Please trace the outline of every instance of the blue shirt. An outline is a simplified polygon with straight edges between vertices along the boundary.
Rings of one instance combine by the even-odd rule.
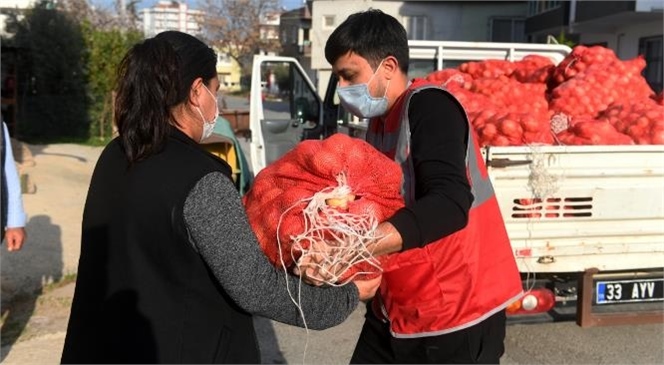
[[[2,122],[3,132],[6,143],[6,147],[4,169],[4,175],[6,179],[7,187],[7,201],[8,205],[7,214],[7,228],[13,228],[24,227],[26,222],[26,215],[23,208],[20,182],[13,155],[10,138],[7,127],[4,122]]]

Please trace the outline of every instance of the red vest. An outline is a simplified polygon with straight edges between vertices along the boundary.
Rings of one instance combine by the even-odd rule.
[[[468,148],[466,154],[466,169],[474,200],[470,210],[467,227],[420,248],[412,249],[388,256],[383,263],[384,272],[379,295],[376,299],[383,316],[389,319],[392,335],[401,338],[411,338],[439,335],[463,329],[478,323],[504,308],[523,294],[520,277],[497,201],[472,129],[469,124]],[[401,164],[404,177],[402,190],[407,207],[413,204],[415,179],[412,159],[409,152],[411,142],[408,109],[412,95],[426,88],[440,88],[417,78],[395,103],[384,122],[377,118],[370,120],[367,136],[367,141],[388,156]],[[444,115],[439,122],[444,123]]]

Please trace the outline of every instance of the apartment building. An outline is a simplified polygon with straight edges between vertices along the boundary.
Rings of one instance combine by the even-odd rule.
[[[311,11],[312,1],[308,0],[302,7],[283,12],[280,21],[279,39],[281,43],[281,55],[296,58],[312,80],[316,80],[316,75],[311,68],[311,53],[312,45],[310,37],[311,31],[312,16]]]
[[[204,14],[201,10],[190,9],[186,1],[162,0],[150,8],[141,9],[139,16],[142,23],[144,34],[146,38],[152,37],[161,32],[169,30],[175,30],[194,35],[200,34],[202,19]]]
[[[21,13],[35,4],[36,0],[0,0],[0,35],[5,37],[11,35],[7,33],[5,26],[9,14]]]
[[[613,49],[621,59],[630,59],[642,54],[646,60],[647,66],[644,75],[654,90],[661,91],[663,83],[662,71],[664,67],[663,59],[664,0],[603,1],[554,1],[530,0],[528,6],[528,13],[525,29],[529,39],[534,42],[543,42],[548,35],[558,35],[562,32],[578,44],[589,45],[602,45]]]
[[[351,14],[371,8],[379,9],[393,16],[401,22],[407,30],[409,39],[418,40],[488,41],[513,42],[522,42],[526,40],[525,23],[528,7],[527,1],[462,1],[434,0],[426,1],[404,0],[314,0],[312,4],[311,47],[311,67],[317,74],[317,90],[325,90],[331,74],[331,68],[324,56],[324,46],[332,31]]]

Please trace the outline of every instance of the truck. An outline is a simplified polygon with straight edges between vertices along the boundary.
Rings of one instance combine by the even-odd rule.
[[[541,145],[529,146],[482,147],[482,152],[500,207],[523,283],[525,295],[507,308],[510,322],[575,320],[582,327],[605,325],[664,322],[663,302],[664,298],[664,145],[584,146]],[[325,138],[337,132],[362,138],[367,128],[367,120],[359,120],[343,110],[336,95],[337,82],[333,75],[322,98],[298,61],[294,58],[274,56],[255,56],[252,71],[249,122],[252,137],[250,145],[251,163],[255,174],[282,156],[302,140]],[[422,77],[434,71],[455,67],[467,61],[500,60],[517,61],[528,55],[546,56],[558,65],[572,50],[566,45],[437,41],[410,41],[410,77]],[[272,85],[266,86],[267,75],[278,75]]]

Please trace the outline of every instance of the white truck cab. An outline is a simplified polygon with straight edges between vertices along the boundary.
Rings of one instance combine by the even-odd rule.
[[[296,59],[287,57],[255,55],[253,61],[250,103],[250,127],[252,131],[251,155],[253,170],[257,173],[268,164],[281,156],[302,139],[316,139],[326,137],[340,130],[347,133],[360,135],[362,129],[366,129],[366,122],[353,117],[340,107],[336,93],[336,77],[331,77],[323,101],[312,82]],[[538,54],[549,58],[556,64],[562,61],[572,50],[564,45],[476,42],[434,41],[409,41],[410,53],[409,77],[423,77],[436,70],[447,68],[454,68],[465,62],[493,59],[515,61],[531,54]]]
[[[524,318],[543,320],[574,319],[583,326],[623,323],[647,323],[664,321],[661,304],[664,300],[664,145],[633,145],[629,146],[552,146],[484,147],[483,152],[527,294],[518,312]],[[320,98],[313,84],[296,59],[255,55],[250,96],[251,160],[255,173],[279,158],[303,139],[321,139],[338,132],[363,137],[367,122],[351,117],[338,103],[334,76],[329,82],[324,99]],[[410,41],[411,77],[423,77],[435,70],[456,67],[464,62],[492,59],[516,61],[532,54],[548,57],[556,64],[572,51],[568,46],[561,45],[433,41]],[[537,301],[546,301],[536,292],[539,287],[551,293],[554,306],[543,313],[537,311]],[[264,86],[270,77],[277,85]]]

